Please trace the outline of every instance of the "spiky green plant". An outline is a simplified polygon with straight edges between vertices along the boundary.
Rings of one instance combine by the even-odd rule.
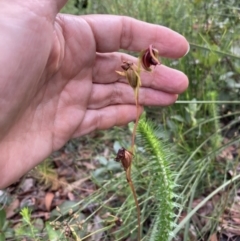
[[[146,159],[146,164],[149,171],[148,175],[152,184],[152,192],[155,196],[156,206],[154,222],[151,235],[150,240],[166,241],[169,237],[173,228],[174,208],[176,205],[174,199],[176,196],[174,190],[175,185],[173,181],[173,173],[171,168],[173,157],[170,153],[171,149],[170,146],[166,144],[166,141],[162,141],[157,135],[158,129],[155,124],[143,118],[139,121],[138,129],[139,139],[144,150]]]

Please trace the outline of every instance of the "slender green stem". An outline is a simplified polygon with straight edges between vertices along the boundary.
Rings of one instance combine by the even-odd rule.
[[[239,56],[225,52],[217,50],[214,50],[208,47],[202,46],[197,44],[191,43],[189,44],[193,47],[195,47],[200,48],[206,50],[206,51],[210,51],[215,53],[220,54],[224,56],[225,56],[237,59],[239,60],[240,58],[240,56]]]
[[[183,100],[179,100],[174,103],[179,104],[240,104],[240,101],[226,101],[228,100],[224,101],[226,100],[222,101],[210,101],[212,100],[206,101],[201,101],[203,100],[196,101],[198,100],[194,101],[196,100],[191,101]]]

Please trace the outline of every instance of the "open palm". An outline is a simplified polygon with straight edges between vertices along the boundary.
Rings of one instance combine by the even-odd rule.
[[[149,24],[126,17],[106,15],[96,15],[76,16],[57,14],[65,1],[11,1],[5,0],[0,2],[0,64],[1,68],[0,79],[0,109],[1,113],[0,122],[0,188],[10,184],[40,162],[54,151],[63,146],[69,139],[83,135],[97,129],[106,129],[116,125],[123,125],[135,119],[136,115],[133,91],[127,84],[125,79],[117,75],[116,70],[120,70],[121,61],[126,60],[137,62],[134,57],[122,53],[114,52],[120,49],[140,51],[152,44],[157,48],[162,56],[176,58],[183,56],[187,51],[188,43],[182,36],[164,27]],[[142,77],[143,86],[140,91],[140,105],[170,105],[177,99],[177,95],[187,88],[187,77],[182,73],[162,65],[157,67],[153,73],[144,73]]]

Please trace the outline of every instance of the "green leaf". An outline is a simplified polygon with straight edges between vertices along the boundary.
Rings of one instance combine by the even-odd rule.
[[[115,153],[118,153],[119,149],[123,147],[120,145],[119,141],[115,141],[113,145],[113,150],[114,148]]]
[[[36,229],[37,230],[40,232],[42,231],[44,227],[44,223],[42,219],[40,218],[38,218],[33,221],[33,225]]]
[[[0,241],[5,241],[5,237],[4,233],[0,233]],[[1,232],[1,231],[0,230],[0,232]]]
[[[99,163],[104,166],[106,166],[108,164],[108,160],[104,157],[103,156],[99,156],[98,159]]]
[[[69,210],[72,209],[73,211],[74,212],[78,210],[79,206],[77,202],[71,201],[66,201],[62,203],[59,207],[60,211],[63,216],[68,214]],[[56,217],[60,216],[60,214],[57,210],[53,210],[51,213],[51,217]]]
[[[46,228],[49,240],[54,241],[58,241],[60,236],[61,236],[61,231],[59,230],[54,230],[53,228],[49,223],[49,221],[46,225]]]
[[[170,117],[171,119],[181,122],[185,122],[184,118],[182,116],[178,115],[174,115]]]
[[[6,220],[6,215],[5,210],[1,209],[0,212],[0,231],[2,229]]]
[[[13,228],[11,228],[7,226],[9,222],[8,219],[6,223],[5,221],[5,226],[4,231],[5,239],[14,240],[15,236],[16,238],[15,227]]]
[[[115,161],[116,160],[111,160],[108,162],[107,169],[109,171],[121,171],[122,169],[122,167],[120,163]]]
[[[94,177],[95,178],[97,179],[103,177],[106,173],[108,171],[106,167],[102,167],[100,168],[99,168],[93,171],[92,174]]]

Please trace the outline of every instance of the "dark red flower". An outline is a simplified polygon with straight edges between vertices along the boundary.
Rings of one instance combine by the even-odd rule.
[[[140,58],[141,64],[143,68],[147,71],[151,71],[151,68],[149,68],[153,65],[155,66],[161,64],[159,60],[159,53],[157,49],[153,47],[152,43],[146,50],[142,51]]]
[[[115,159],[115,161],[120,162],[122,163],[124,170],[126,170],[130,167],[132,160],[133,155],[129,150],[128,152],[125,148],[121,148],[120,150],[119,148],[117,155]]]

